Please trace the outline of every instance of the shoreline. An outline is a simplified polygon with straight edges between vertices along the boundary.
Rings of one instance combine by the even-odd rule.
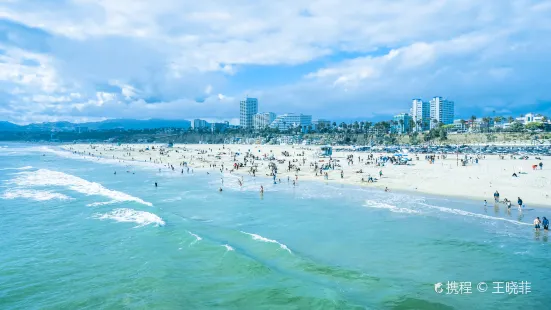
[[[480,159],[478,164],[470,164],[465,167],[456,164],[456,157],[443,159],[439,156],[433,165],[424,160],[424,153],[417,156],[412,155],[412,165],[391,165],[377,166],[373,163],[365,164],[368,153],[352,152],[335,152],[331,158],[339,166],[332,170],[322,170],[330,175],[328,180],[321,176],[315,176],[313,164],[327,164],[328,158],[316,157],[314,153],[318,147],[312,146],[221,145],[176,145],[172,148],[148,144],[131,144],[118,146],[103,144],[89,145],[76,144],[68,145],[59,145],[62,151],[101,158],[128,162],[156,164],[160,167],[174,166],[175,171],[184,168],[180,164],[185,161],[189,167],[194,169],[219,170],[224,164],[224,174],[228,173],[231,168],[236,175],[247,175],[252,166],[257,167],[256,175],[271,179],[268,166],[270,162],[275,163],[278,171],[277,176],[282,180],[288,177],[295,180],[321,181],[330,184],[344,184],[383,190],[387,187],[392,191],[421,195],[425,194],[440,197],[450,197],[482,202],[487,199],[489,205],[493,205],[493,193],[497,188],[501,194],[500,199],[507,198],[512,201],[515,209],[517,196],[521,198],[530,206],[547,208],[551,207],[551,200],[548,188],[551,183],[551,170],[542,170],[532,171],[530,165],[534,165],[534,160],[500,159],[490,155]],[[257,159],[240,169],[232,169],[235,162],[244,163],[243,154],[250,151]],[[367,179],[369,175],[380,179],[373,183],[362,182],[361,178]],[[289,163],[300,170],[286,171]],[[511,172],[522,172],[518,178],[511,178]],[[352,156],[353,162],[347,164],[346,156]],[[373,153],[374,157],[384,156],[384,153]],[[155,150],[144,150],[149,146],[155,146]],[[383,170],[383,178],[378,178],[378,173]],[[282,156],[280,152],[287,152],[288,156]],[[542,162],[546,163],[549,158],[542,158]],[[269,156],[274,160],[262,159]],[[363,173],[354,173],[361,169]],[[344,176],[340,177],[341,170]]]

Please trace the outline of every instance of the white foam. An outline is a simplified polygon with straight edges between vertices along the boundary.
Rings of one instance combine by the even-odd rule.
[[[33,167],[31,166],[24,166],[26,167],[12,168],[1,168],[0,170],[26,170],[33,169]]]
[[[286,250],[290,253],[292,253],[290,249],[284,244],[280,243],[276,240],[269,239],[259,235],[245,232],[244,231],[240,231],[243,233],[248,235],[252,237],[253,240],[270,243],[274,243],[279,245],[282,249]]]
[[[227,251],[235,251],[233,250],[235,249],[227,244],[223,244],[225,245],[221,245],[226,248]]]
[[[365,206],[367,207],[381,209],[386,209],[392,212],[398,213],[417,214],[423,214],[420,211],[412,209],[399,207],[392,205],[384,203],[371,200],[367,200]]]
[[[102,214],[95,214],[94,218],[102,220],[107,220],[105,219],[113,220],[119,222],[133,222],[138,224],[137,228],[138,227],[154,224],[156,226],[164,226],[165,224],[162,218],[152,213],[130,209],[124,208],[120,208],[112,211],[108,213]]]
[[[199,236],[189,231],[188,232],[190,235],[195,237],[197,239],[194,241],[199,241],[203,239]]]
[[[86,205],[88,207],[96,207],[101,206],[114,204],[119,202],[120,201],[113,200],[112,201],[100,202],[91,203]]]
[[[44,169],[38,169],[40,170],[29,172],[24,172],[18,173],[18,176],[9,182],[25,187],[38,186],[62,186],[67,187],[72,190],[87,195],[97,195],[107,197],[115,201],[120,202],[132,201],[149,206],[152,206],[152,204],[141,199],[122,192],[107,189],[99,183],[91,182],[81,178],[65,173]]]
[[[490,216],[466,211],[458,209],[449,208],[430,205],[425,203],[421,203],[419,204],[427,208],[438,210],[442,212],[449,213],[457,215],[461,215],[466,216],[486,219],[491,220],[497,220],[509,222],[518,225],[531,225],[530,223],[526,223],[518,221],[508,219],[504,218]]]
[[[49,191],[36,190],[14,189],[16,190],[6,191],[0,198],[7,199],[25,198],[37,201],[59,200],[71,200],[72,198],[62,194]]]

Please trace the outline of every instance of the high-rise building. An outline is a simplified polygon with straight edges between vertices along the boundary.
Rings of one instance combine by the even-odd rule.
[[[437,127],[439,123],[446,125],[453,124],[454,116],[454,102],[452,101],[446,100],[441,97],[435,97],[430,100],[430,120],[431,118],[430,127],[431,129]]]
[[[394,123],[391,129],[392,131],[400,134],[404,134],[409,132],[411,127],[410,124],[410,120],[413,120],[412,119],[408,113],[400,113],[402,114],[395,115],[392,119],[396,122]]]
[[[312,125],[312,116],[310,115],[297,114],[291,113],[287,113],[289,114],[285,114],[277,116],[275,120],[271,123],[270,128],[277,128],[281,131],[283,131],[301,126],[302,127],[302,131],[306,131],[308,126]]]
[[[253,120],[253,125],[254,129],[259,130],[267,128],[275,119],[276,118],[276,114],[272,112],[267,112],[263,113],[258,113],[254,115]]]
[[[258,100],[255,98],[251,98],[247,97],[246,99],[241,101],[240,104],[240,126],[244,128],[253,128],[253,121],[254,115],[258,113]]]
[[[413,99],[412,103],[411,116],[413,120],[415,125],[414,127],[416,131],[425,131],[430,129],[430,102],[425,102],[420,99]]]
[[[199,119],[194,119],[193,124],[193,128],[197,130],[197,129],[208,128],[210,125],[207,121]]]

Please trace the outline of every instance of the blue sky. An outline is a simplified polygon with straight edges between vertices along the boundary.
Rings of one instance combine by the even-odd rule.
[[[65,120],[76,122],[109,118],[223,119],[235,121],[238,116],[238,101],[246,95],[259,98],[260,111],[307,113],[320,118],[339,120],[380,120],[409,110],[411,99],[442,96],[455,101],[457,117],[494,115],[515,115],[532,111],[551,115],[551,1],[521,0],[398,0],[394,1],[368,0],[193,1],[171,0],[2,0],[0,4],[0,119],[20,123]]]

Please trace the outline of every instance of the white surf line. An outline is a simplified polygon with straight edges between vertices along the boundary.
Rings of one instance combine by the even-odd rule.
[[[130,222],[137,223],[139,227],[146,226],[151,224],[155,224],[157,226],[164,226],[165,224],[164,220],[155,214],[149,212],[141,211],[125,208],[120,208],[104,214],[97,213],[92,217],[101,220],[107,220],[105,219],[113,220],[117,222]]]
[[[49,191],[37,190],[16,189],[14,190],[9,190],[4,192],[4,193],[0,198],[5,199],[10,199],[23,198],[30,199],[36,201],[61,200],[72,200],[74,199],[63,194]]]
[[[189,231],[187,231],[190,235],[196,238],[194,241],[189,244],[189,246],[191,246],[198,242],[199,241],[203,240],[202,239],[201,237],[196,234],[193,233]]]
[[[269,239],[259,235],[245,232],[243,231],[240,232],[248,235],[251,236],[253,240],[269,243],[274,243],[279,245],[280,247],[281,248],[287,251],[291,254],[292,254],[292,252],[286,245],[281,243],[276,240]]]
[[[423,214],[420,211],[408,208],[404,208],[380,202],[378,202],[371,200],[367,200],[365,205],[363,205],[370,208],[385,209],[386,209],[392,212],[398,213],[417,214]]]
[[[12,168],[0,168],[0,170],[4,171],[7,170],[26,170],[33,169],[33,167],[31,166],[24,166],[26,167]]]
[[[12,183],[22,187],[45,186],[59,186],[66,187],[74,191],[87,195],[97,195],[110,198],[115,201],[122,202],[131,201],[149,206],[152,206],[152,204],[141,199],[122,192],[108,189],[98,183],[88,181],[79,177],[64,173],[45,169],[38,169],[40,170],[29,172],[19,172],[15,178],[7,182]]]
[[[533,225],[530,223],[526,223],[518,221],[508,219],[504,218],[488,216],[488,215],[479,214],[471,212],[458,209],[449,208],[430,205],[425,203],[418,203],[428,208],[434,209],[447,213],[472,217],[482,218],[492,220],[499,220],[509,222],[518,225]]]

